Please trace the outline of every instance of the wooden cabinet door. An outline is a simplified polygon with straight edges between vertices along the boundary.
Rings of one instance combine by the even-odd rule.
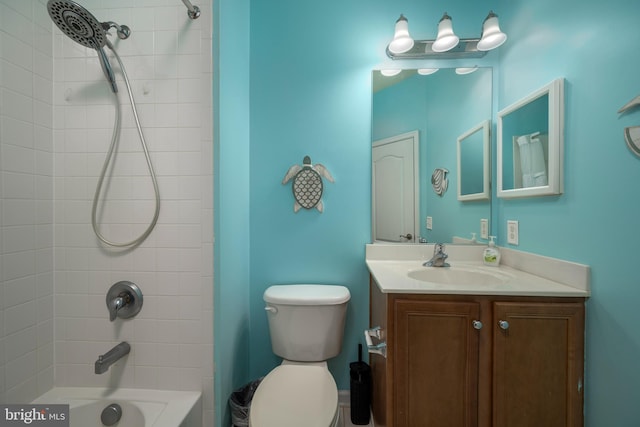
[[[474,329],[473,321],[480,319],[480,304],[473,302],[429,301],[405,299],[396,299],[394,303],[393,354],[393,382],[390,386],[394,395],[394,427],[473,427],[477,425],[478,411],[478,384],[479,330]]]
[[[494,341],[493,427],[575,427],[583,425],[583,404],[582,385],[584,338],[584,303],[535,303],[495,302],[494,307]]]

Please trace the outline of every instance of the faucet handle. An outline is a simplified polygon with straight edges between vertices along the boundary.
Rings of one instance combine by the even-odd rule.
[[[134,283],[127,281],[121,281],[114,284],[109,290],[106,297],[106,304],[108,308],[110,316],[110,321],[114,321],[116,317],[125,318],[129,318],[138,314],[142,307],[143,303],[143,296],[139,287]]]
[[[434,246],[434,254],[444,254],[444,252],[445,244],[441,243],[435,243]]]

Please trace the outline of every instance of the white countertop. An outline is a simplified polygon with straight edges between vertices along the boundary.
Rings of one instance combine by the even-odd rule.
[[[476,272],[485,278],[473,284],[439,283],[414,279],[408,276],[409,271],[437,268],[422,266],[423,262],[431,257],[434,245],[390,245],[376,244],[367,245],[366,254],[366,264],[375,281],[383,293],[405,293],[428,294],[531,296],[566,297],[586,297],[590,296],[589,285],[589,267],[584,265],[522,252],[501,248],[502,262],[499,267],[486,266],[479,262],[484,246],[479,245],[471,246],[447,245],[445,251],[450,257],[446,260],[452,267],[436,267],[438,268],[463,269],[470,272]],[[495,283],[486,277],[496,276]]]

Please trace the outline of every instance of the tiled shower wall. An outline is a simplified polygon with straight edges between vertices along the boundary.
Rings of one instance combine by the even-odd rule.
[[[27,402],[52,387],[54,381],[53,350],[54,313],[53,234],[54,221],[53,202],[53,55],[51,49],[51,24],[43,4],[37,1],[0,0],[0,403],[9,402],[16,403]]]
[[[198,20],[189,20],[184,5],[178,0],[105,1],[83,0],[82,5],[90,10],[99,21],[113,21],[131,27],[131,38],[123,40],[111,37],[128,73],[160,188],[161,206],[157,227],[143,244],[131,250],[114,250],[99,244],[91,228],[90,217],[95,187],[111,139],[115,114],[114,98],[106,82],[95,51],[81,46],[54,29],[55,250],[55,384],[61,386],[115,385],[126,387],[195,390],[204,391],[205,422],[212,418],[213,404],[213,306],[212,129],[211,6],[200,4],[202,15]],[[99,204],[99,226],[104,236],[117,242],[129,241],[143,232],[153,215],[155,203],[152,186],[124,84],[116,59],[107,51],[118,76],[119,101],[122,106],[122,138]],[[110,286],[123,279],[136,283],[145,295],[142,311],[133,319],[110,322],[104,298]],[[133,347],[128,359],[101,376],[93,373],[96,357],[125,339]]]
[[[112,37],[129,76],[160,188],[161,208],[157,226],[143,244],[131,250],[115,250],[102,246],[93,235],[90,217],[94,191],[111,138],[115,114],[114,99],[103,76],[95,51],[74,43],[53,26],[46,12],[45,0],[0,0],[1,165],[0,232],[2,265],[0,295],[0,401],[27,402],[55,384],[59,386],[117,385],[125,387],[203,390],[204,423],[213,419],[213,246],[211,5],[201,4],[202,17],[190,21],[180,0],[79,0],[101,21],[113,21],[131,26],[132,36],[123,42]],[[153,190],[128,101],[126,88],[115,57],[107,50],[117,75],[122,116],[122,132],[113,167],[109,169],[99,207],[99,227],[106,237],[115,241],[128,241],[146,229],[154,210]],[[141,313],[134,319],[110,322],[104,299],[109,286],[120,280],[132,280],[141,288],[145,298]],[[104,375],[94,375],[93,365],[98,356],[122,340],[130,341],[132,353]]]

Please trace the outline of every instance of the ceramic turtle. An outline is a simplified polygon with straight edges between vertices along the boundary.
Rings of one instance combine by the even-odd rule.
[[[321,164],[312,165],[311,160],[309,156],[305,156],[303,160],[303,165],[294,165],[289,168],[281,184],[285,184],[292,179],[292,190],[295,201],[294,206],[294,212],[298,212],[301,207],[307,209],[317,208],[322,213],[324,208],[322,200],[323,186],[322,176],[333,183],[334,179],[325,167]]]

